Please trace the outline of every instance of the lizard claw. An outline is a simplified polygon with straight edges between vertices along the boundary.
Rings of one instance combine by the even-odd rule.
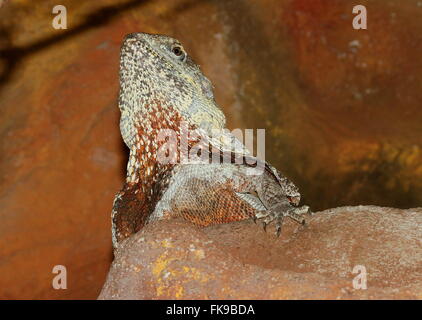
[[[281,229],[284,217],[283,215],[281,216],[277,219],[276,226],[276,236],[279,237],[280,237],[281,233]]]
[[[259,219],[263,219],[262,223],[264,231],[266,232],[267,226],[270,223],[275,220],[275,233],[278,238],[281,234],[282,225],[285,217],[287,217],[304,226],[306,222],[303,216],[305,214],[309,214],[310,211],[308,206],[305,205],[301,207],[293,207],[289,209],[284,212],[275,212],[271,210],[266,211],[257,213],[253,219],[255,223]]]
[[[302,215],[308,213],[309,213],[310,209],[309,206],[303,205],[305,206],[294,208],[294,209],[289,211],[286,215],[287,216],[298,223],[303,225],[305,224],[305,220]]]
[[[276,228],[276,236],[279,237],[280,237],[281,233],[281,225],[277,225]]]

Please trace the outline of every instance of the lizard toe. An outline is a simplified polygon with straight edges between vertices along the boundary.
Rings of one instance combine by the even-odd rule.
[[[277,220],[275,229],[276,229],[275,233],[277,237],[280,237],[281,233],[281,230],[283,222],[284,217],[282,214]]]
[[[285,215],[298,223],[304,225],[305,223],[305,218],[302,216],[305,214],[309,214],[310,210],[309,206],[303,205],[305,206],[299,207],[297,207],[293,208],[286,213]]]

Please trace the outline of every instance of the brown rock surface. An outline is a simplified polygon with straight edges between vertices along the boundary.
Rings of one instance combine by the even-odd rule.
[[[124,241],[118,249],[106,282],[98,299],[422,299],[422,208],[403,210],[370,206],[357,206],[332,209],[316,213],[304,227],[289,222],[285,224],[281,238],[276,238],[272,232],[265,233],[262,228],[249,221],[221,225],[200,229],[180,220],[157,222],[147,226],[141,231]],[[365,266],[367,274],[367,290],[353,289],[352,280],[358,275],[351,272],[356,265]]]

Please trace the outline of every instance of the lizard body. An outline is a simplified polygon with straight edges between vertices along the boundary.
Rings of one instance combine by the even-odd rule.
[[[121,113],[120,129],[123,138],[130,151],[125,185],[115,198],[112,214],[113,243],[116,247],[118,242],[136,232],[147,222],[177,216],[181,216],[200,226],[236,221],[252,217],[262,219],[265,225],[276,220],[276,230],[279,235],[283,218],[287,216],[302,223],[301,215],[309,211],[307,206],[297,207],[301,197],[297,187],[269,164],[252,157],[242,143],[225,130],[225,116],[215,102],[212,85],[177,40],[167,36],[135,33],[126,36],[121,49],[119,106]],[[207,153],[194,163],[183,161],[184,142],[189,153],[199,143],[211,144],[208,151],[228,152],[231,159],[228,163],[213,163]],[[175,138],[171,143],[159,136],[165,130],[170,130]],[[166,158],[173,161],[162,161],[160,154],[164,149]],[[255,165],[248,164],[251,159],[255,161]],[[265,170],[259,171],[259,163]],[[240,159],[244,161],[240,163],[233,160]]]

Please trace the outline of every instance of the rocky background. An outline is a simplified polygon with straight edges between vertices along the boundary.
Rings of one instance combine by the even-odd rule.
[[[217,101],[227,114],[229,128],[266,128],[266,158],[300,186],[305,201],[316,211],[346,205],[369,204],[401,208],[419,207],[422,203],[422,2],[418,0],[306,0],[167,0],[39,1],[13,0],[0,3],[0,298],[36,298],[85,299],[96,298],[100,292],[112,259],[110,224],[110,211],[114,194],[122,184],[127,156],[118,128],[119,115],[116,102],[118,89],[118,59],[120,43],[125,34],[138,31],[169,34],[179,39],[214,83]],[[368,31],[352,29],[352,9],[357,3],[368,7]],[[53,265],[66,265],[68,272],[68,290],[54,290],[51,285]],[[68,13],[68,30],[54,30],[52,8],[58,4],[66,5]],[[420,251],[420,242],[414,242],[413,247]]]

